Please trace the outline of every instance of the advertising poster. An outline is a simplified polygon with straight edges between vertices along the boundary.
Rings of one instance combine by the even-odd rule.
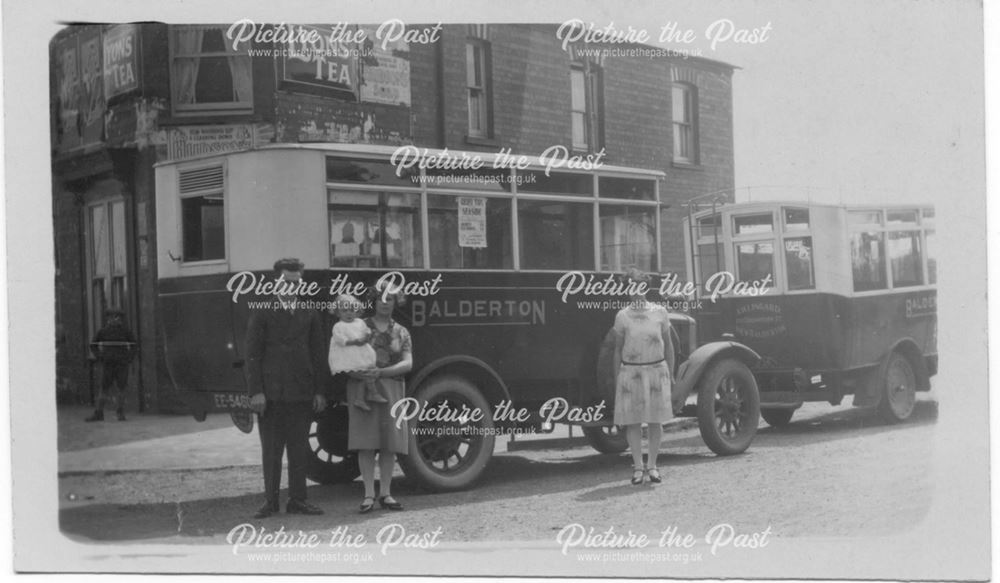
[[[248,4],[233,2],[43,2],[4,5],[4,55],[11,462],[12,568],[19,573],[654,579],[988,581],[994,576],[996,537],[991,527],[990,419],[987,288],[987,110],[987,6],[967,0],[527,2],[372,2]]]

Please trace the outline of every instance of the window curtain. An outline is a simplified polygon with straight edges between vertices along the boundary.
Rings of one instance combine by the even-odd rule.
[[[242,103],[252,101],[251,93],[252,89],[251,67],[252,61],[245,51],[234,48],[231,43],[224,43],[225,49],[228,55],[228,62],[232,76],[234,92],[234,101]]]
[[[185,56],[174,59],[174,72],[177,83],[176,99],[179,104],[195,104],[196,84],[200,61],[199,55],[201,51],[205,30],[201,28],[183,28],[176,29],[175,46],[176,54]]]

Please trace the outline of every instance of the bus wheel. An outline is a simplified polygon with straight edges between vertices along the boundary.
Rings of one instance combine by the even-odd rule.
[[[700,433],[707,446],[717,455],[735,455],[743,452],[748,448],[756,433],[760,414],[758,387],[752,373],[746,365],[736,359],[723,359],[712,364],[699,380],[697,409]]]
[[[628,450],[628,444],[623,433],[618,430],[618,426],[612,425],[610,426],[583,426],[583,432],[589,444],[597,451],[604,454],[618,454]]]
[[[761,417],[772,427],[779,428],[788,425],[794,413],[794,409],[788,408],[762,408],[760,411]]]
[[[890,355],[883,374],[882,385],[882,392],[877,409],[879,416],[888,423],[896,423],[907,420],[914,410],[916,399],[916,376],[908,359],[899,353],[895,352]]]
[[[421,408],[435,413],[433,421],[410,420],[408,454],[400,457],[400,464],[405,474],[427,488],[438,491],[453,491],[469,487],[479,478],[492,456],[495,440],[491,407],[478,389],[466,379],[456,376],[444,376],[430,380],[416,391],[414,397]],[[476,412],[481,411],[481,419],[475,420],[458,418],[463,411]]]
[[[356,453],[347,451],[348,421],[348,413],[345,405],[332,405],[322,412],[316,414],[310,428],[309,443],[312,452],[307,469],[307,476],[310,480],[322,484],[344,483],[353,481],[360,473]]]

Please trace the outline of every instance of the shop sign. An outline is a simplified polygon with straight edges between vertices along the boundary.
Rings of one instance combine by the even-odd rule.
[[[460,247],[483,248],[487,247],[486,236],[486,199],[482,197],[458,197],[458,235]]]

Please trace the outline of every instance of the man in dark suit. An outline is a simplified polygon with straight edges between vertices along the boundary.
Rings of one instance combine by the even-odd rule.
[[[261,441],[265,492],[265,501],[255,514],[255,518],[265,518],[279,511],[279,493],[283,453],[287,448],[289,495],[286,512],[315,515],[324,512],[306,501],[306,472],[310,454],[308,435],[314,412],[322,411],[327,405],[323,390],[326,368],[324,338],[318,312],[298,306],[294,288],[300,280],[304,266],[298,259],[280,259],[273,265],[278,284],[272,309],[255,309],[249,319],[247,334],[247,378],[252,407],[258,414],[258,424]]]

